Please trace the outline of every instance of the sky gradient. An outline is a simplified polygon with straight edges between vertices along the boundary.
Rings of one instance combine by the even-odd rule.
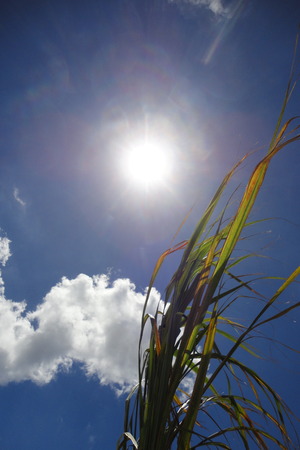
[[[257,150],[237,173],[231,191],[238,185],[244,186],[252,168],[271,138],[288,80],[300,13],[298,0],[162,0],[21,1],[15,0],[1,6],[0,23],[1,92],[0,115],[0,281],[0,448],[4,450],[28,449],[89,450],[114,448],[122,429],[124,393],[136,378],[137,342],[144,295],[156,259],[170,245],[179,225],[192,206],[192,213],[176,241],[187,238],[225,173],[248,151]],[[300,161],[299,144],[295,144],[274,158],[253,213],[253,219],[276,218],[258,226],[249,245],[252,251],[265,255],[245,270],[287,277],[299,263],[300,234],[299,177]],[[296,398],[300,367],[299,356],[267,342],[261,349],[266,359],[254,363],[300,417],[299,403]],[[128,173],[124,160],[133,143],[145,136],[161,140],[170,159],[170,170],[167,177],[155,185],[138,183]],[[299,341],[299,311],[295,311],[270,330],[270,336],[296,348]],[[151,299],[153,308],[163,295],[165,286],[176,263],[176,255],[161,273]],[[299,114],[300,86],[296,87],[287,112],[289,117]],[[299,285],[294,285],[281,302],[296,302],[299,298]],[[249,305],[236,311],[236,319],[244,319]],[[271,283],[264,288],[267,295],[274,291]]]

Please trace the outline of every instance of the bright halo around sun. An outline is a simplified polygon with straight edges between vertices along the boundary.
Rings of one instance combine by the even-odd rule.
[[[170,172],[171,160],[167,146],[162,141],[156,140],[142,140],[131,145],[125,162],[125,169],[127,174],[131,181],[147,187],[163,183],[167,178]]]

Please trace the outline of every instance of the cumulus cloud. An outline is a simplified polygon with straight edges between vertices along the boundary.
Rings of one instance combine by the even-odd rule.
[[[26,302],[16,302],[6,299],[3,290],[0,296],[0,384],[30,380],[39,384],[49,383],[59,370],[69,370],[74,362],[79,362],[88,376],[97,376],[101,384],[113,386],[119,392],[123,392],[137,380],[137,350],[141,317],[145,294],[136,291],[135,285],[128,279],[118,279],[111,283],[107,275],[89,276],[82,274],[73,279],[63,278],[60,283],[53,287],[34,311],[27,311]],[[159,294],[154,288],[150,297],[149,312],[154,312],[160,300]],[[6,261],[7,250],[2,252],[5,256],[3,260]]]
[[[11,254],[9,245],[11,241],[6,237],[0,237],[0,265],[1,263],[4,267]]]

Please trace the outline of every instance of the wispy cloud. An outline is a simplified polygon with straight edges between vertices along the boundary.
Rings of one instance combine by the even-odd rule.
[[[26,205],[26,202],[23,200],[21,198],[19,194],[19,190],[18,188],[14,188],[13,193],[13,195],[16,201],[23,207],[27,206]]]
[[[214,14],[219,15],[226,16],[230,13],[230,9],[224,6],[222,0],[169,0],[170,3],[179,3],[183,4],[184,3],[199,7],[205,7],[212,11]]]
[[[123,392],[137,380],[137,349],[141,317],[145,294],[137,292],[133,283],[128,279],[118,279],[112,283],[106,275],[90,277],[81,273],[74,279],[63,278],[60,283],[53,287],[34,312],[26,312],[26,302],[16,302],[6,299],[3,291],[0,297],[0,384],[30,380],[39,384],[49,383],[59,370],[69,370],[74,361],[81,363],[87,376],[96,375],[99,379],[101,384],[113,386],[117,392]],[[159,293],[154,289],[150,299],[150,310],[154,311],[160,299]]]

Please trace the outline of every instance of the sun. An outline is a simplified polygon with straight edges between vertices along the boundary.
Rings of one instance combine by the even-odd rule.
[[[171,162],[169,152],[166,144],[157,139],[148,139],[135,142],[131,145],[126,157],[125,168],[126,173],[130,180],[141,185],[147,186],[159,184],[165,181],[169,175]]]

